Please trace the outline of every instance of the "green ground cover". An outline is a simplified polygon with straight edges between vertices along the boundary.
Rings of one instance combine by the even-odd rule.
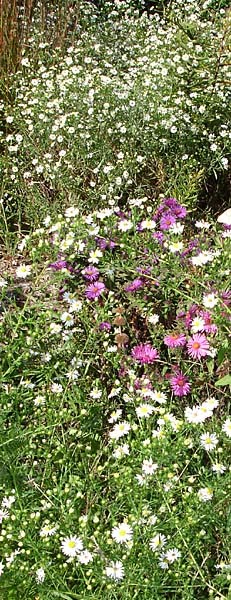
[[[230,521],[230,425],[230,238],[231,220],[228,214],[221,224],[216,218],[228,204],[230,180],[230,7],[192,1],[180,2],[148,15],[135,10],[133,2],[108,2],[101,12],[89,1],[76,4],[67,15],[64,44],[58,46],[41,30],[40,13],[36,8],[17,71],[3,78],[1,145],[2,189],[0,210],[2,249],[0,286],[1,370],[0,521],[0,598],[10,600],[93,599],[121,600],[228,600],[231,596]],[[48,16],[52,32],[58,16],[53,6]]]

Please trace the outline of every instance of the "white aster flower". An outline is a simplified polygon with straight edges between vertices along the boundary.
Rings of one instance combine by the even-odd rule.
[[[228,231],[224,231],[222,234],[222,238],[227,239],[225,238],[230,239],[231,237],[231,230],[226,230]]]
[[[51,334],[56,334],[60,333],[61,329],[62,331],[62,327],[61,325],[54,322],[53,321],[50,325],[50,330]]]
[[[222,427],[222,432],[223,430],[225,434],[230,438],[231,438],[231,419],[229,418],[227,418]]]
[[[35,406],[40,406],[44,405],[46,401],[46,397],[43,395],[39,395],[37,396],[33,399],[33,401]]]
[[[118,224],[118,229],[122,232],[126,232],[131,229],[132,229],[133,225],[132,221],[131,220],[123,219]]]
[[[169,248],[170,252],[174,253],[179,252],[183,249],[183,243],[180,241],[176,241],[178,242],[173,242],[169,244]]]
[[[83,550],[83,545],[82,541],[79,537],[73,536],[72,536],[65,538],[61,543],[61,549],[63,553],[67,556],[71,557],[75,557],[77,554]]]
[[[2,508],[9,508],[7,509],[11,508],[12,505],[15,501],[15,496],[13,495],[8,496],[10,497],[4,497],[2,501]]]
[[[174,430],[174,431],[178,431],[181,426],[182,422],[182,421],[178,419],[171,413],[166,413],[164,416],[164,420],[169,423]]]
[[[165,570],[169,569],[169,564],[165,558],[165,554],[161,554],[163,555],[160,555],[160,559],[158,565],[159,563],[160,568],[163,568],[161,569]]]
[[[140,474],[136,474],[136,476],[135,476],[137,481],[140,486],[142,486],[146,484],[147,482],[147,478],[144,476]]]
[[[173,224],[172,224],[169,229],[169,233],[171,233],[177,235],[182,234],[184,230],[184,225],[178,222],[177,222]]]
[[[158,428],[152,431],[152,437],[157,439],[161,439],[165,437],[165,432],[163,428],[162,427],[158,427]]]
[[[118,349],[117,345],[112,345],[107,347],[107,352],[111,353],[115,353],[119,350]]]
[[[153,462],[152,458],[148,459],[144,459],[142,465],[142,472],[146,475],[153,475],[158,468],[158,464]]]
[[[156,524],[157,520],[158,520],[156,515],[151,515],[148,519],[147,524],[152,526]]]
[[[117,580],[121,580],[124,576],[124,568],[121,561],[115,561],[115,562],[111,562],[109,566],[105,568],[105,574],[110,578]]]
[[[109,419],[108,420],[109,423],[113,423],[117,421],[121,416],[122,414],[122,410],[120,409],[116,409],[118,410],[113,411],[111,414]]]
[[[91,236],[97,236],[100,230],[100,227],[96,225],[92,225],[88,230],[88,235]]]
[[[211,225],[209,222],[202,220],[200,221],[196,221],[195,226],[200,229],[209,229]]]
[[[66,310],[63,314],[62,312],[61,319],[63,323],[64,323],[66,327],[70,327],[74,324],[74,320],[72,315],[68,312]]]
[[[140,222],[142,223],[140,224],[143,230],[145,229],[150,230],[151,230],[155,229],[156,225],[156,222],[154,220],[150,219],[146,219]]]
[[[222,465],[224,464],[218,463],[214,463],[213,465],[212,463],[212,468],[213,472],[217,473],[218,474],[223,474],[226,470],[226,466]]]
[[[20,550],[16,549],[16,550],[12,552],[9,556],[6,557],[6,562],[8,567],[12,564],[15,558],[19,553],[20,555]]]
[[[230,570],[231,568],[231,563],[226,564],[226,562],[225,564],[223,560],[222,562],[216,565],[215,566],[217,570],[222,570],[222,569],[226,570]]]
[[[206,432],[200,436],[201,445],[204,449],[209,451],[214,449],[215,448],[219,441],[216,434],[214,433],[209,434],[211,433]]]
[[[91,398],[96,400],[101,398],[102,395],[102,391],[97,388],[95,388],[89,393],[91,394],[89,394]]]
[[[200,488],[197,493],[199,500],[200,500],[204,502],[211,500],[213,496],[213,491],[211,488],[207,487],[203,488]]]
[[[70,233],[67,237],[60,242],[60,249],[63,251],[65,251],[71,247],[74,241],[74,234],[72,234]]]
[[[0,524],[2,523],[3,519],[9,518],[9,512],[6,510],[4,510],[0,509]]]
[[[151,539],[149,544],[151,549],[155,552],[161,550],[166,543],[166,537],[162,534],[158,533]]]
[[[43,220],[43,224],[46,226],[44,227],[48,227],[50,225],[51,221],[51,217],[49,215]]]
[[[169,563],[173,563],[174,562],[179,558],[181,557],[181,552],[176,548],[175,548],[167,550],[164,554],[165,558]]]
[[[85,242],[84,242],[80,240],[78,240],[77,243],[77,248],[79,252],[83,252],[84,249],[86,245]],[[88,262],[90,262],[89,260]]]
[[[136,413],[139,418],[147,418],[153,413],[154,409],[155,408],[151,405],[146,403],[144,404],[142,404],[136,408]]]
[[[222,165],[224,169],[228,169],[228,166],[229,162],[227,158],[226,157],[222,157],[221,160]]]
[[[118,447],[114,450],[113,455],[116,459],[119,459],[126,455],[129,455],[130,452],[128,444],[123,444],[123,445]]]
[[[45,572],[43,568],[41,566],[38,570],[37,568],[35,575],[36,575],[36,582],[39,583],[43,583],[45,579]]]
[[[117,526],[112,529],[112,538],[118,543],[126,543],[131,541],[132,539],[133,531],[131,527],[126,522],[122,522]]]
[[[155,390],[152,393],[152,399],[159,403],[160,404],[164,404],[166,403],[167,395],[165,393]]]
[[[131,428],[130,424],[129,423],[124,421],[125,422],[116,423],[116,424],[113,429],[109,434],[110,438],[116,440],[123,436],[128,434]]]
[[[185,418],[189,423],[196,424],[202,423],[208,418],[212,416],[212,411],[209,407],[203,406],[193,406],[192,408],[188,407],[186,407],[185,412]]]
[[[66,377],[71,381],[75,381],[79,378],[79,374],[78,370],[70,370],[70,371],[66,373]]]
[[[93,561],[93,554],[87,550],[84,550],[77,555],[77,560],[82,564],[88,564],[88,563]]]
[[[214,259],[214,255],[212,252],[206,251],[202,251],[197,255],[191,258],[191,263],[192,261],[193,266],[202,266],[208,263],[208,262],[212,262]]]
[[[30,265],[22,264],[16,270],[16,274],[17,278],[25,279],[26,278],[31,274],[31,267]]]
[[[29,237],[28,235],[24,237],[18,245],[18,248],[20,252],[23,251],[27,244],[27,242]]]
[[[203,423],[206,419],[211,417],[213,414],[213,412],[210,406],[206,403],[202,403],[202,405],[198,407],[198,415],[199,423]]]
[[[66,209],[65,214],[65,215],[67,218],[71,218],[79,215],[79,209],[73,206]]]
[[[213,293],[205,294],[203,297],[203,304],[205,307],[206,308],[210,309],[214,307],[218,302],[219,300],[216,295],[212,292]]]
[[[71,300],[69,309],[70,313],[75,312],[80,312],[82,310],[82,306],[83,306],[82,302],[78,300]]]
[[[0,277],[0,288],[3,288],[7,286],[7,284],[6,280],[3,279],[5,278]]]
[[[50,388],[53,393],[57,393],[58,394],[62,393],[63,389],[62,385],[57,383],[52,383]]]
[[[147,320],[148,320],[149,323],[153,325],[156,325],[159,321],[159,315],[155,313],[151,315],[150,315]]]
[[[113,213],[114,212],[113,209],[109,208],[106,208],[96,212],[96,217],[101,220],[102,220],[111,216]]]
[[[153,394],[152,390],[147,387],[143,386],[140,390],[136,390],[137,395],[139,395],[143,398],[152,398]]]
[[[111,391],[108,396],[109,399],[114,397],[118,395],[119,395],[119,394],[121,390],[121,386],[117,386],[119,387],[112,388]]]
[[[195,317],[192,322],[191,327],[191,331],[192,333],[196,333],[204,330],[205,322],[203,318],[199,317]]]
[[[218,407],[219,403],[217,399],[213,397],[208,397],[202,404],[201,406],[210,409],[208,410],[213,410]]]
[[[98,264],[100,259],[103,255],[103,254],[100,249],[96,248],[97,249],[93,250],[90,252],[88,262],[94,264]]]
[[[40,536],[46,538],[51,536],[54,535],[57,529],[57,527],[55,526],[51,527],[49,524],[45,524],[40,531]]]

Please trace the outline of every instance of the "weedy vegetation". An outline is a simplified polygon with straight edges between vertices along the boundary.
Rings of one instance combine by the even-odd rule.
[[[125,1],[103,2],[9,2],[1,1],[2,46],[1,159],[2,178],[0,208],[1,236],[0,318],[1,340],[0,549],[0,598],[6,600],[103,600],[231,600],[230,514],[230,450],[231,428],[230,405],[230,323],[231,319],[230,254],[231,220],[229,212],[217,223],[217,216],[230,205],[230,173],[231,9],[227,2],[189,0],[164,3]]]

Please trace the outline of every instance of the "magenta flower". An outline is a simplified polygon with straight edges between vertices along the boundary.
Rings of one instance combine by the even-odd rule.
[[[178,204],[173,208],[174,215],[178,218],[185,218],[186,214],[187,214],[187,210],[182,205]]]
[[[138,278],[137,278],[134,280],[129,284],[125,287],[125,291],[128,292],[134,292],[138,290],[139,289],[144,286],[144,281],[142,279]]]
[[[109,332],[111,329],[111,324],[108,322],[101,322],[99,326],[99,328],[102,332],[103,331]]]
[[[163,243],[165,238],[163,233],[160,231],[156,232],[155,231],[152,235],[153,238],[155,239],[161,244]]]
[[[99,276],[99,270],[95,267],[90,265],[81,271],[81,272],[85,279],[86,279],[93,282],[97,280]]]
[[[187,378],[182,372],[178,371],[177,373],[170,378],[170,382],[171,388],[173,392],[176,396],[183,396],[187,395],[190,390],[190,383],[189,383]]]
[[[212,318],[209,312],[205,311],[200,311],[200,315],[203,319],[205,323],[203,328],[202,331],[204,331],[207,333],[216,334],[218,330],[217,326],[213,323],[212,322]]]
[[[203,334],[194,334],[193,336],[189,338],[187,345],[188,351],[189,356],[196,359],[198,358],[199,359],[209,354],[209,343],[205,335]]]
[[[104,291],[106,289],[104,283],[97,281],[94,283],[89,285],[86,289],[85,294],[88,299],[93,300],[97,299]]]
[[[154,348],[149,344],[142,344],[135,346],[132,350],[131,354],[133,359],[142,364],[148,364],[153,363],[158,357],[159,359],[159,355],[156,349]]]
[[[229,306],[231,303],[231,292],[230,290],[226,290],[228,291],[222,292],[221,296],[221,300],[222,299],[224,304],[227,306]]]
[[[50,265],[48,266],[56,271],[57,271],[61,270],[65,268],[68,269],[68,265],[67,261],[63,260],[57,260],[56,262],[48,264]]]
[[[194,317],[197,313],[199,308],[198,305],[194,304],[192,304],[185,316],[185,324],[187,328],[191,327],[192,321]]]
[[[175,225],[176,220],[175,216],[169,212],[167,212],[161,217],[160,222],[160,229],[163,230],[168,230],[174,223]]]
[[[186,342],[186,338],[184,334],[175,332],[164,337],[164,342],[168,347],[173,348],[180,347],[184,346]]]

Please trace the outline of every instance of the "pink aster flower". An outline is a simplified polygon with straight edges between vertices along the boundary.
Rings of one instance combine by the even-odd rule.
[[[97,281],[94,283],[93,283],[86,288],[85,294],[88,299],[93,300],[99,297],[104,291],[106,289],[104,283]]]
[[[198,358],[199,359],[209,354],[209,343],[205,335],[203,334],[196,334],[189,338],[187,345],[188,351],[189,356],[196,359]]]
[[[168,347],[173,348],[180,347],[184,346],[186,342],[186,338],[184,334],[175,332],[176,333],[172,332],[174,333],[168,335],[164,337],[164,342]]]
[[[168,230],[172,225],[176,223],[176,219],[174,215],[169,211],[170,212],[167,212],[161,217],[160,222],[160,229],[163,230]]]
[[[202,311],[201,310],[200,315],[203,319],[205,323],[203,330],[207,333],[216,334],[218,329],[216,325],[213,322],[212,324],[212,319],[211,314],[207,311]]]
[[[139,289],[144,286],[144,281],[142,279],[138,278],[136,278],[129,284],[125,287],[125,291],[128,292],[134,292],[138,290]]]
[[[183,396],[187,395],[190,390],[190,383],[189,383],[187,378],[182,372],[178,371],[177,373],[170,378],[170,383],[173,393],[177,396]]]
[[[95,267],[92,265],[90,265],[81,271],[81,272],[85,279],[86,279],[92,282],[98,279],[99,275],[99,270]]]
[[[159,355],[156,349],[154,348],[149,344],[142,344],[135,346],[132,350],[131,354],[134,360],[143,364],[147,364],[152,363],[158,358],[159,358]]]

